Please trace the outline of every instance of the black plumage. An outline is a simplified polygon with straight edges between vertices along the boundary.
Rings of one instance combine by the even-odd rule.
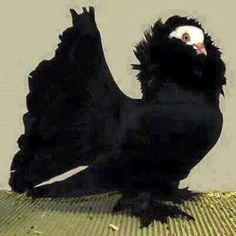
[[[18,140],[20,150],[16,154],[12,163],[9,183],[13,190],[20,192],[24,192],[40,183],[79,165],[89,165],[88,171],[96,172],[101,175],[104,182],[109,179],[115,186],[134,188],[153,188],[176,185],[189,174],[190,170],[203,158],[216,143],[221,133],[223,119],[219,107],[219,97],[223,90],[222,86],[226,83],[225,75],[225,66],[221,58],[221,53],[215,45],[208,34],[204,33],[204,43],[208,55],[197,54],[193,47],[185,44],[181,40],[167,37],[177,26],[188,25],[195,26],[203,30],[202,26],[196,20],[178,16],[170,17],[164,24],[160,19],[145,33],[145,37],[136,47],[134,52],[140,63],[132,67],[139,71],[137,77],[140,82],[143,95],[142,99],[133,99],[122,93],[115,82],[106,63],[102,47],[100,34],[95,23],[94,11],[91,6],[88,13],[85,7],[80,15],[71,9],[73,26],[64,31],[60,37],[61,41],[53,59],[46,61],[42,61],[29,77],[29,87],[30,91],[27,97],[27,105],[28,111],[24,116],[25,133]]]

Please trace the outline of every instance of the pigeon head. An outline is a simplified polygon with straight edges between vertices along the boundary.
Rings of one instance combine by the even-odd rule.
[[[184,26],[180,26],[170,33],[169,37],[179,39],[183,44],[192,46],[196,51],[197,54],[202,54],[207,55],[207,52],[205,48],[204,41],[204,32],[199,28],[195,26],[186,25]]]
[[[209,34],[207,34],[200,23],[196,19],[178,16],[172,16],[163,23],[161,19],[157,20],[153,26],[144,33],[144,39],[139,43],[137,45],[134,51],[135,55],[141,64],[133,65],[133,69],[139,70],[137,77],[141,83],[141,87],[144,98],[151,99],[155,99],[155,96],[158,91],[164,84],[171,83],[175,83],[179,86],[193,91],[199,93],[203,93],[217,98],[219,93],[223,93],[222,87],[226,82],[225,75],[225,65],[221,58],[221,53],[218,47],[216,47]]]

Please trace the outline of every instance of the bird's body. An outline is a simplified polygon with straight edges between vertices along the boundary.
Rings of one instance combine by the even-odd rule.
[[[222,91],[222,86],[225,82],[224,73],[225,69],[219,53],[207,37],[206,50],[202,48],[202,44],[192,43],[198,52],[191,45],[185,46],[171,36],[178,37],[179,31],[174,34],[170,34],[176,27],[187,22],[187,18],[173,17],[164,25],[158,21],[150,33],[146,33],[146,39],[137,46],[135,54],[140,61],[140,65],[133,65],[134,69],[140,69],[139,78],[143,94],[143,99],[131,99],[121,92],[112,77],[105,60],[99,35],[92,10],[79,15],[72,10],[73,26],[62,38],[62,45],[56,53],[54,59],[44,62],[31,74],[30,83],[30,93],[27,98],[28,112],[25,116],[26,133],[19,139],[20,150],[13,160],[10,184],[13,190],[21,192],[63,172],[79,165],[88,165],[92,168],[96,168],[109,179],[123,186],[127,185],[137,188],[154,187],[162,183],[166,184],[179,181],[187,177],[190,171],[209,151],[216,143],[220,135],[222,127],[222,115],[219,108],[219,96]],[[198,37],[200,30],[194,29],[195,41]],[[191,24],[199,26],[197,22],[189,20]],[[172,21],[179,23],[174,27]]]

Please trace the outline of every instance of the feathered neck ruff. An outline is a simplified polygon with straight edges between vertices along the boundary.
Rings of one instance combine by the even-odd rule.
[[[141,64],[133,64],[133,69],[139,70],[137,77],[141,84],[141,89],[143,94],[143,98],[147,100],[153,100],[158,92],[163,86],[169,83],[174,83],[183,88],[198,93],[202,93],[212,99],[219,99],[219,94],[223,92],[223,85],[226,84],[225,71],[225,65],[221,58],[221,53],[214,43],[209,35],[205,33],[200,23],[193,18],[189,19],[186,17],[174,16],[171,17],[163,24],[160,19],[148,30],[144,34],[144,38],[135,48],[134,53]],[[203,30],[205,37],[204,43],[207,51],[207,56],[203,55],[197,55],[193,47],[185,44],[179,40],[174,38],[171,39],[167,36],[177,27],[184,25],[192,25],[198,27]]]

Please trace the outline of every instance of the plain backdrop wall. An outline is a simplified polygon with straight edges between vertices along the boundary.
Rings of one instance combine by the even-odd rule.
[[[140,87],[135,77],[136,72],[132,70],[130,64],[137,62],[132,51],[135,45],[143,36],[143,32],[159,18],[165,19],[174,14],[192,16],[198,19],[215,40],[216,44],[222,49],[227,67],[228,84],[225,90],[225,99],[221,99],[221,105],[224,116],[224,123],[223,132],[219,141],[214,148],[198,166],[193,169],[189,177],[183,181],[182,186],[188,185],[191,189],[200,191],[213,190],[231,190],[236,189],[236,156],[236,110],[235,106],[236,96],[235,78],[236,58],[236,39],[235,28],[236,16],[235,12],[236,4],[234,0],[215,1],[205,0],[192,1],[186,0],[173,1],[167,0],[148,0],[144,1],[126,0],[102,0],[98,1],[52,0],[48,1],[44,0],[0,0],[0,7],[0,188],[8,188],[9,169],[12,158],[18,149],[16,141],[23,130],[22,116],[26,111],[25,98],[28,92],[27,76],[38,64],[42,59],[51,59],[59,42],[58,35],[71,25],[71,20],[68,8],[74,8],[81,12],[81,6],[95,5],[96,20],[102,36],[103,44],[107,61],[114,77],[122,90],[131,97],[140,97]]]

